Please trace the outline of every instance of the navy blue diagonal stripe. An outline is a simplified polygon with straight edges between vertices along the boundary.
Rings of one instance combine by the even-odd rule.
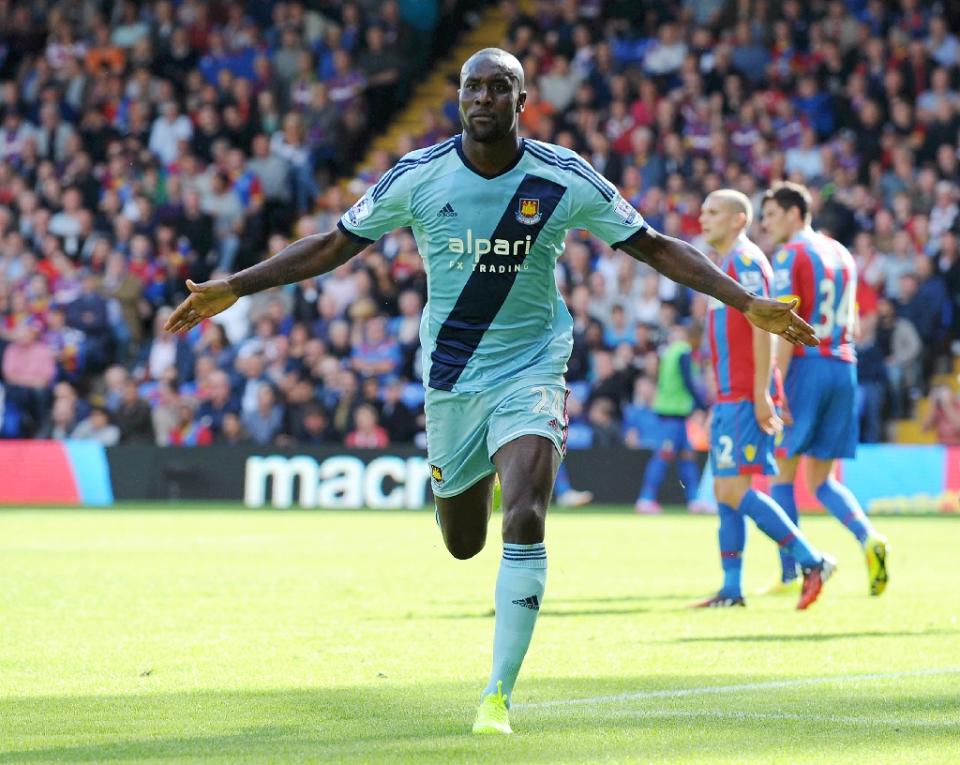
[[[391,172],[389,178],[380,179],[382,183],[378,183],[371,195],[374,201],[378,201],[394,182],[407,172],[415,168],[429,163],[444,156],[455,148],[452,140],[439,145],[418,159],[401,161],[405,164],[398,163]]]
[[[501,255],[490,252],[481,256],[457,301],[438,333],[434,350],[431,355],[432,362],[428,384],[433,389],[450,391],[456,383],[506,299],[517,277],[517,273],[513,267],[523,262],[525,256]],[[511,242],[531,237],[531,250],[535,246],[537,238],[552,215],[566,190],[564,186],[550,180],[527,174],[520,183],[495,229],[489,236],[491,241],[499,239]],[[527,225],[517,218],[521,199],[538,199],[539,221]],[[505,266],[506,273],[491,275],[491,268],[498,269]],[[483,273],[479,267],[486,266]]]
[[[529,149],[531,155],[545,163],[574,173],[593,185],[606,201],[611,201],[615,193],[605,180],[601,179],[587,163],[573,158],[562,158],[540,147],[536,147],[531,142]]]

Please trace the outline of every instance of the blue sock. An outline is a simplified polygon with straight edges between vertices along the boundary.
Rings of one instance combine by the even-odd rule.
[[[691,459],[680,459],[678,463],[678,471],[680,479],[685,488],[686,498],[688,504],[696,500],[698,492],[699,472],[696,462]]]
[[[720,524],[718,535],[721,561],[724,577],[724,583],[719,595],[732,598],[742,597],[741,584],[742,554],[745,546],[746,532],[746,525],[745,518],[728,505],[720,503],[718,507],[718,512]]]
[[[558,471],[555,481],[555,485],[554,489],[555,495],[559,496],[569,491],[572,487],[569,479],[569,475],[565,466],[565,463],[561,462]]]
[[[643,486],[640,495],[640,499],[647,500],[655,500],[658,493],[659,487],[662,482],[668,467],[668,462],[662,458],[659,454],[654,454],[647,466],[644,476]]]
[[[545,546],[543,542],[530,545],[503,543],[503,554],[496,586],[495,601],[496,615],[492,670],[490,679],[483,692],[483,696],[497,691],[498,680],[502,682],[502,691],[509,699],[532,636],[544,593],[547,569]]]
[[[794,525],[799,526],[799,517],[796,502],[794,487],[792,483],[772,484],[770,493],[773,499],[781,508]],[[785,582],[797,577],[797,561],[787,548],[781,547],[779,551],[782,570],[781,580]]]
[[[817,489],[816,496],[828,511],[853,533],[861,544],[870,536],[875,533],[873,528],[857,500],[847,487],[830,477]]]
[[[820,563],[822,558],[807,542],[798,528],[790,520],[783,511],[769,496],[751,489],[744,495],[739,507],[740,512],[754,520],[760,530],[783,547],[787,547],[803,568],[813,567]]]

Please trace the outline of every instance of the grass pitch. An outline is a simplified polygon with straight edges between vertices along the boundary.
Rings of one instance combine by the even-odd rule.
[[[487,550],[468,563],[446,555],[431,513],[292,512],[225,510],[8,511],[0,513],[0,763],[570,763],[574,762],[825,764],[960,763],[960,604],[955,559],[960,523],[952,518],[879,519],[878,526],[891,538],[891,586],[883,598],[870,599],[860,549],[832,518],[803,518],[810,539],[840,557],[840,570],[810,612],[795,612],[793,599],[749,597],[746,610],[692,611],[686,606],[719,586],[715,518],[678,515],[646,519],[621,512],[577,514],[552,511],[547,538],[550,567],[544,608],[514,699],[514,737],[476,739],[467,732],[491,661],[493,586],[500,553],[495,517]],[[774,546],[752,528],[745,561],[747,593],[771,579],[777,567]]]

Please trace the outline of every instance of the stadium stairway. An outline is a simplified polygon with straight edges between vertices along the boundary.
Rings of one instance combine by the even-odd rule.
[[[896,422],[894,428],[894,441],[898,443],[923,444],[932,444],[937,443],[935,430],[924,430],[923,425],[933,405],[930,396],[926,396],[918,401],[912,418]],[[954,357],[952,372],[937,374],[931,379],[931,389],[940,386],[949,387],[956,395],[960,394],[960,358]]]
[[[483,10],[476,25],[463,33],[457,43],[446,57],[433,65],[426,79],[414,87],[412,95],[405,106],[395,115],[387,129],[372,141],[362,161],[358,164],[356,173],[371,167],[375,153],[381,150],[395,152],[401,139],[406,136],[420,136],[424,130],[424,111],[439,111],[443,102],[445,85],[450,75],[458,75],[463,61],[478,49],[499,46],[506,36],[507,26],[496,4]],[[340,186],[350,199],[358,195],[351,192],[352,177],[340,180]],[[519,4],[522,11],[532,15],[535,11],[534,0],[522,0]]]

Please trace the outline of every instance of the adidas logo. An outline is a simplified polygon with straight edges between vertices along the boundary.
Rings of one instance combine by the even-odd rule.
[[[457,217],[457,213],[448,201],[443,207],[437,214],[438,217]]]
[[[533,610],[539,610],[540,606],[539,601],[536,595],[528,596],[528,597],[512,601],[513,604]]]

